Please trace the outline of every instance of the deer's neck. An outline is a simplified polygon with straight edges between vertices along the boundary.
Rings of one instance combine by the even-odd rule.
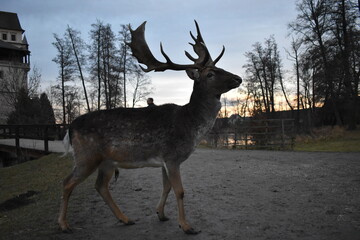
[[[198,144],[202,138],[213,126],[219,111],[221,108],[221,104],[219,98],[211,95],[205,92],[198,91],[194,91],[191,96],[190,102],[183,107],[185,111],[184,116],[192,131],[195,138],[195,143]]]

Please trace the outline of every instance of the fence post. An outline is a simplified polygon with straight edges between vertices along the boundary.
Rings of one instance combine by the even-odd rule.
[[[281,128],[282,132],[281,137],[281,147],[284,148],[285,142],[284,144],[285,136],[285,130],[284,123],[284,119],[281,119]]]
[[[55,125],[56,129],[57,139],[60,140],[61,140],[62,136],[62,127],[57,125]]]
[[[291,136],[292,134],[291,139],[291,149],[294,149],[295,141],[295,139],[294,132],[292,132]],[[292,127],[293,131],[294,131],[295,127],[295,124],[293,120],[292,123]]]
[[[19,131],[19,127],[17,126],[15,126],[15,138],[16,154],[18,158],[20,158],[21,152],[20,146]]]
[[[234,144],[233,148],[236,149],[237,143],[237,129],[235,126],[235,130],[234,128],[235,131],[234,136]]]
[[[245,148],[247,151],[248,147],[248,134],[246,131],[245,136]]]
[[[49,153],[48,140],[48,126],[45,126],[44,129],[44,146],[45,154],[48,154]]]

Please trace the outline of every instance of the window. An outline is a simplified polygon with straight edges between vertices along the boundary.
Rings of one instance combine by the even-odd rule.
[[[11,41],[16,41],[16,36],[17,35],[13,34],[11,36]]]
[[[0,71],[0,79],[3,79],[4,77],[4,72],[2,71]]]
[[[7,40],[7,34],[5,33],[2,34],[2,39],[5,40]]]

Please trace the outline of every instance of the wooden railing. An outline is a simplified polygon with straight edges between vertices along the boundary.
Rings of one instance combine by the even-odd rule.
[[[61,140],[65,136],[67,125],[63,124],[45,125],[0,125],[0,139],[15,139],[15,146],[18,152],[20,149],[20,138],[27,139],[32,139],[43,140],[44,144],[44,151],[46,154],[49,153],[49,141],[56,140]]]
[[[252,120],[240,121],[227,127],[218,129],[214,128],[212,130],[205,139],[208,145],[212,147],[222,147],[244,149],[257,149],[280,150],[289,150],[293,149],[295,138],[295,128],[294,119],[264,119],[262,120]]]

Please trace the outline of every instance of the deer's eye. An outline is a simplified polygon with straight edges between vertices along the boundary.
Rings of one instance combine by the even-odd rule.
[[[213,72],[209,72],[207,75],[207,78],[210,78],[214,76],[214,73]]]

